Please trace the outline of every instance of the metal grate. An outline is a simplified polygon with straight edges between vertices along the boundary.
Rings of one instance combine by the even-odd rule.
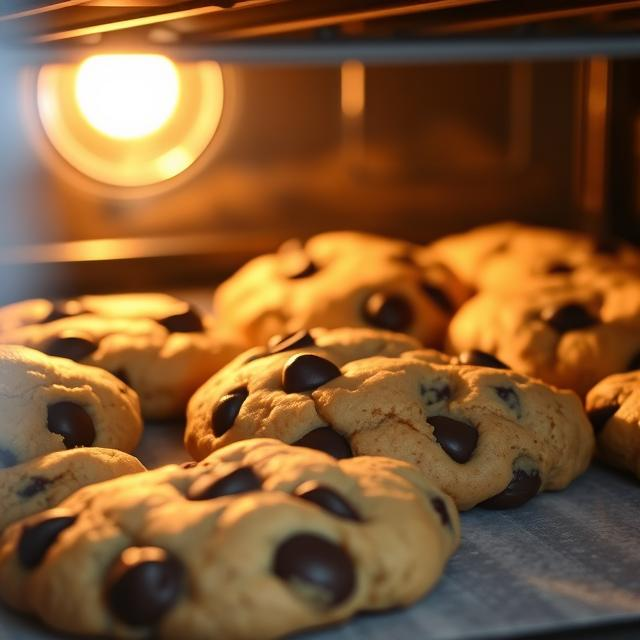
[[[159,24],[176,34],[182,42],[211,42],[271,37],[325,38],[384,37],[399,38],[501,32],[530,34],[542,29],[569,34],[636,32],[640,24],[640,0],[337,0],[233,0],[170,2],[163,0],[61,0],[55,2],[10,0],[0,3],[0,35],[24,42],[41,43],[76,40],[88,36],[115,34],[148,31]]]

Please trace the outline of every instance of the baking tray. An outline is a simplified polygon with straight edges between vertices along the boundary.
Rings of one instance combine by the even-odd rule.
[[[478,509],[462,515],[462,544],[435,590],[412,607],[391,612],[361,615],[347,624],[296,636],[303,640],[391,640],[395,639],[462,640],[521,637],[549,633],[574,638],[617,638],[627,640],[640,639],[640,484],[634,479],[595,464],[588,472],[563,492],[543,494],[523,507],[512,511],[485,511]],[[137,454],[148,467],[187,460],[188,456],[182,447],[182,424],[148,425]],[[69,637],[50,633],[37,624],[0,608],[0,640],[50,640]]]

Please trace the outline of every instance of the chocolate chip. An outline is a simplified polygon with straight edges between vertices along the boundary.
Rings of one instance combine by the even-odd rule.
[[[194,308],[190,306],[186,311],[166,317],[156,321],[161,325],[165,327],[170,333],[192,333],[204,331],[204,326],[201,317]]]
[[[297,240],[290,240],[282,244],[278,251],[278,270],[283,277],[290,279],[299,279],[309,277],[313,275],[319,270],[304,249],[303,245]]]
[[[320,427],[311,431],[297,441],[291,444],[295,446],[300,446],[322,451],[337,459],[351,458],[353,454],[347,440],[330,427]]]
[[[61,532],[75,523],[76,517],[68,512],[59,509],[47,512],[32,524],[27,523],[23,526],[17,548],[18,558],[23,567],[27,569],[33,569],[40,563]]]
[[[547,266],[546,273],[550,275],[555,274],[566,274],[574,272],[574,267],[566,263],[567,262],[558,261],[552,263]]]
[[[362,519],[352,506],[341,496],[335,491],[329,487],[325,486],[313,481],[305,483],[296,489],[295,495],[300,498],[316,504],[325,510],[341,518],[357,521],[362,521]]]
[[[130,383],[129,378],[125,369],[121,368],[113,372],[113,375],[126,385],[130,387]]]
[[[494,387],[494,389],[499,398],[515,413],[518,418],[521,416],[521,406],[519,397],[516,391],[509,387]]]
[[[275,336],[269,341],[268,346],[270,353],[272,354],[285,352],[291,350],[316,346],[313,338],[309,332],[305,330],[300,330],[285,336]]]
[[[633,356],[628,365],[626,371],[632,371],[640,369],[640,353],[638,353]]]
[[[587,328],[598,323],[598,320],[590,314],[588,310],[581,305],[576,303],[570,303],[559,307],[550,307],[541,311],[541,318],[550,326],[560,333]]]
[[[231,473],[220,478],[212,478],[206,475],[201,476],[192,484],[187,493],[187,498],[194,500],[207,500],[225,496],[233,495],[260,490],[262,485],[260,478],[254,472],[251,467],[240,467]]]
[[[218,402],[213,411],[211,421],[212,429],[216,437],[220,437],[230,429],[238,415],[241,408],[250,393],[245,385],[231,391],[222,397]]]
[[[449,400],[451,396],[451,389],[445,382],[440,386],[430,386],[420,385],[420,393],[423,400],[427,406],[429,406],[444,401]]]
[[[588,411],[588,416],[596,435],[602,431],[608,421],[618,410],[621,406],[614,404],[596,408]]]
[[[434,436],[444,451],[455,461],[459,463],[465,463],[470,459],[476,447],[478,439],[478,430],[468,424],[446,416],[432,416],[427,418],[427,422],[433,426],[433,430]]]
[[[11,451],[7,449],[0,448],[0,469],[15,466],[18,462],[17,456]]]
[[[541,479],[537,471],[526,472],[520,469],[514,469],[512,480],[503,491],[479,504],[480,507],[494,510],[515,508],[524,504],[537,494],[541,484]]]
[[[353,561],[345,551],[333,542],[313,534],[297,534],[282,542],[276,551],[273,568],[275,574],[294,586],[299,583],[315,587],[322,595],[323,604],[330,606],[342,603],[351,595],[355,587],[356,577]]]
[[[451,522],[450,518],[445,502],[440,498],[436,497],[431,499],[431,503],[434,509],[440,517],[443,526],[450,526]]]
[[[193,468],[197,465],[197,461],[188,461],[180,464],[181,469],[189,469]]]
[[[476,349],[461,352],[458,358],[459,364],[468,365],[479,366],[502,369],[510,369],[507,365],[494,356],[486,352]]]
[[[125,623],[132,626],[146,626],[155,625],[179,599],[185,587],[185,571],[180,562],[166,551],[157,547],[130,547],[124,550],[109,570],[106,580],[106,597],[110,609],[115,616]]]
[[[52,356],[68,358],[75,361],[81,361],[98,349],[98,345],[90,339],[75,335],[65,335],[53,339],[46,344],[43,349],[44,353]]]
[[[48,485],[52,484],[54,480],[41,476],[34,476],[29,478],[27,484],[17,491],[17,495],[21,498],[28,499],[42,492]]]
[[[410,328],[414,319],[414,313],[408,301],[402,296],[378,292],[371,295],[365,303],[363,310],[363,316],[366,322],[376,327],[392,331],[402,332]]]
[[[47,428],[50,432],[58,434],[63,436],[63,443],[67,449],[83,446],[91,446],[95,440],[96,434],[92,418],[81,406],[71,402],[59,402],[48,406],[47,411]]]
[[[455,309],[455,306],[451,300],[442,289],[432,284],[426,283],[422,283],[421,286],[422,291],[443,311],[447,314],[453,313]]]
[[[621,249],[622,245],[620,240],[610,235],[605,235],[593,239],[593,248],[596,253],[603,255],[615,255]]]
[[[299,354],[291,357],[285,364],[282,371],[282,387],[288,393],[296,393],[314,390],[341,375],[340,369],[330,361],[317,355],[309,354]]]

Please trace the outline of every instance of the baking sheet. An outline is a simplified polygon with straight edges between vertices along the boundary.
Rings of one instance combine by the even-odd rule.
[[[434,591],[411,608],[385,613],[363,615],[342,626],[300,635],[301,640],[387,640],[413,638],[432,640],[462,640],[508,637],[636,619],[640,628],[640,482],[596,464],[566,491],[540,496],[520,509],[502,512],[475,510],[462,515],[463,542],[459,551],[450,563],[444,577]],[[165,424],[148,426],[138,453],[148,468],[189,459],[181,445],[181,425]],[[50,640],[66,637],[49,633],[36,624],[0,608],[0,639],[5,640]],[[628,637],[640,637],[639,630]]]

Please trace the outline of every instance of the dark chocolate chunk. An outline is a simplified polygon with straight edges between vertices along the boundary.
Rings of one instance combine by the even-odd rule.
[[[27,484],[17,491],[17,495],[21,498],[28,499],[41,492],[49,485],[53,483],[54,480],[41,476],[34,476],[29,478]]]
[[[441,310],[447,314],[452,314],[455,310],[455,306],[447,294],[439,287],[426,282],[421,284],[421,289]]]
[[[465,351],[459,354],[458,359],[458,363],[465,365],[481,366],[485,367],[503,369],[510,369],[507,365],[494,356],[486,352],[477,349],[473,349],[468,351]]]
[[[130,547],[124,550],[109,570],[106,579],[106,597],[110,611],[123,622],[131,626],[154,626],[167,613],[180,597],[186,587],[185,571],[181,563],[173,556],[163,549],[156,547]]]
[[[515,413],[517,417],[521,417],[521,406],[519,397],[516,391],[510,387],[494,387],[494,389],[499,398]]]
[[[605,235],[597,237],[593,239],[593,249],[597,254],[606,255],[616,255],[622,247],[622,242],[618,239],[610,235],[606,234]]]
[[[299,279],[309,277],[316,273],[318,269],[299,241],[294,239],[286,242],[281,245],[278,251],[278,270],[283,277],[290,279]]]
[[[8,468],[14,466],[18,463],[18,459],[16,455],[11,451],[7,449],[0,448],[0,469],[4,468]]]
[[[242,386],[231,391],[222,397],[218,402],[213,411],[211,423],[213,431],[216,437],[220,437],[230,429],[238,415],[242,406],[249,394],[249,392],[246,386]]]
[[[311,502],[317,505],[323,509],[341,518],[357,521],[362,521],[362,519],[356,511],[346,500],[330,487],[325,486],[313,481],[305,483],[296,489],[295,495],[300,498]]]
[[[27,569],[33,569],[40,563],[61,532],[71,526],[76,521],[76,516],[59,509],[46,512],[34,522],[23,525],[17,549],[18,558],[23,567]]]
[[[618,410],[620,406],[616,404],[599,407],[588,411],[588,416],[596,435],[602,431],[608,421]]]
[[[66,334],[66,335],[52,339],[43,348],[44,353],[52,356],[68,358],[75,361],[81,361],[98,349],[98,345],[93,340],[87,337]]]
[[[470,459],[476,447],[478,439],[478,433],[477,429],[468,424],[446,416],[432,416],[427,418],[427,422],[433,426],[433,430],[434,436],[444,451],[455,461],[459,463],[465,463]]]
[[[83,446],[91,446],[94,442],[96,434],[92,418],[82,407],[74,403],[64,401],[48,406],[47,411],[47,427],[49,431],[63,436],[63,443],[67,449]]]
[[[515,508],[524,504],[537,494],[541,485],[541,479],[539,473],[536,471],[527,472],[520,469],[514,469],[512,480],[504,490],[498,494],[477,505],[483,508],[497,510]]]
[[[541,311],[541,318],[554,329],[560,333],[587,328],[592,326],[598,323],[598,319],[591,315],[585,307],[576,303],[569,303],[560,307],[550,307]]]
[[[300,330],[296,332],[283,337],[284,336],[275,336],[269,341],[268,346],[270,353],[274,354],[296,349],[316,346],[313,338],[309,332],[305,330]]]
[[[547,266],[546,273],[551,275],[560,274],[566,274],[574,272],[574,267],[565,262],[558,261],[552,263]]]
[[[186,311],[166,317],[156,321],[161,325],[165,327],[170,333],[191,333],[204,331],[204,326],[201,317],[193,307],[190,306]]]
[[[126,385],[130,387],[130,382],[126,371],[123,367],[113,372],[113,375],[121,381]]]
[[[411,327],[414,319],[414,314],[410,304],[404,297],[397,295],[378,292],[371,295],[366,301],[362,312],[364,320],[373,326],[392,331],[401,332],[405,331]]]
[[[291,444],[295,446],[300,446],[314,449],[322,451],[338,459],[352,458],[353,454],[347,440],[330,427],[320,427],[311,431],[297,441]]]
[[[317,355],[309,354],[299,354],[291,357],[285,364],[282,371],[282,385],[284,390],[288,393],[296,393],[314,390],[341,375],[340,369],[330,361]]]
[[[422,384],[420,386],[420,393],[423,400],[428,407],[439,402],[449,400],[451,396],[451,388],[445,383],[443,383],[439,386],[426,386]]]
[[[626,372],[627,371],[632,371],[640,369],[640,353],[636,353],[632,358],[627,366]]]
[[[431,499],[431,503],[434,509],[438,514],[442,522],[443,526],[449,526],[451,523],[450,517],[445,503],[441,498],[436,497]]]
[[[207,475],[200,476],[191,486],[187,493],[187,497],[192,500],[206,500],[215,498],[260,490],[262,484],[261,480],[250,467],[240,467],[229,474],[220,478],[213,478]]]
[[[300,583],[313,586],[322,594],[323,605],[334,606],[344,602],[353,592],[356,581],[354,563],[348,554],[339,546],[331,541],[313,534],[297,534],[282,542],[276,551],[274,561],[273,570],[276,575],[293,585]]]

